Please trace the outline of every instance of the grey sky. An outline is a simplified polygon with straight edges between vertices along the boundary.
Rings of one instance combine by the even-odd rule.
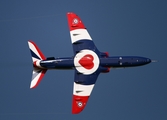
[[[82,1],[74,0],[69,1],[57,0],[28,0],[30,1],[19,0],[15,1],[11,0],[1,0],[0,3],[0,53],[1,57],[0,64],[1,67],[0,72],[0,119],[5,120],[9,120],[13,119],[22,120],[38,119],[43,120],[50,120],[54,119],[59,120],[79,120],[89,120],[93,119],[100,120],[167,120],[167,78],[166,74],[167,48],[167,0],[118,0],[94,1],[86,0]],[[123,69],[112,70],[107,74],[101,74],[98,78],[97,82],[86,107],[83,112],[77,115],[71,115],[71,109],[74,72],[66,70],[62,71],[56,70],[47,72],[43,79],[37,88],[32,90],[29,88],[32,72],[32,64],[31,57],[27,42],[29,39],[33,40],[47,57],[53,56],[60,57],[72,56],[73,54],[66,14],[68,12],[74,12],[80,16],[99,50],[106,52],[107,50],[111,56],[124,55],[134,55],[146,57],[157,60],[157,63],[152,63],[148,65],[140,67]]]

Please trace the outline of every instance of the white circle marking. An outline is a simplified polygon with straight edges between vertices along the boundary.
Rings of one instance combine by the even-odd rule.
[[[78,102],[78,106],[81,107],[82,107],[83,103],[82,105],[82,102]]]
[[[100,61],[99,62],[99,58],[96,53],[91,50],[85,49],[86,50],[82,50],[78,53],[76,55],[74,58],[74,64],[77,70],[81,73],[87,75],[89,75],[93,73],[98,69]],[[92,69],[87,69],[82,66],[79,62],[80,59],[86,55],[89,54],[93,56],[94,60],[93,61],[94,65]]]
[[[78,19],[76,18],[74,18],[73,21],[74,24],[78,24]]]

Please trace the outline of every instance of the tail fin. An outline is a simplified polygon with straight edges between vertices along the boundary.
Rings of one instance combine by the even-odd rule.
[[[38,83],[39,84],[47,70],[48,69],[43,69],[39,67],[35,67],[37,66],[33,64],[36,64],[37,61],[45,60],[46,59],[45,57],[37,46],[33,41],[28,41],[28,43],[32,57],[33,65],[32,82],[31,80],[30,88],[34,88],[37,87]]]

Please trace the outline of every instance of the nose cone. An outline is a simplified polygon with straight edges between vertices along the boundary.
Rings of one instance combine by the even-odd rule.
[[[139,65],[145,65],[150,63],[151,61],[151,59],[143,57],[140,57],[139,59],[139,63],[138,61]]]
[[[147,61],[146,59],[146,64],[150,63],[151,61],[151,59],[147,58],[146,57]]]

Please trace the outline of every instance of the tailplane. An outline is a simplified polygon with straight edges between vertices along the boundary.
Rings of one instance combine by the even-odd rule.
[[[28,43],[32,57],[32,61],[34,62],[38,60],[45,60],[46,58],[45,57],[36,44],[32,41],[28,41]]]
[[[30,88],[34,88],[37,87],[38,83],[39,84],[47,70],[39,66],[41,65],[39,64],[41,60],[45,60],[46,59],[45,57],[36,44],[32,41],[28,41],[28,43],[32,57],[33,65],[32,82],[31,80]]]
[[[30,86],[30,88],[36,88],[42,79],[47,70],[42,70],[38,68],[34,67],[32,75],[32,80]]]

